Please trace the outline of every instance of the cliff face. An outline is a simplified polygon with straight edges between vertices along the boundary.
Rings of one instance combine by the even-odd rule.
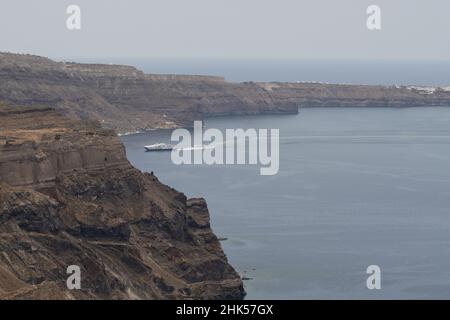
[[[208,210],[204,199],[187,199],[184,195],[161,183],[151,174],[145,174],[132,167],[126,158],[124,147],[112,131],[100,128],[96,123],[76,121],[60,115],[50,108],[28,107],[21,108],[0,106],[0,299],[168,299],[242,298],[244,294],[241,278],[228,263],[218,240],[210,228]],[[66,286],[66,270],[69,265],[78,265],[81,269],[81,290],[68,290]]]
[[[120,132],[134,131],[149,128],[170,128],[182,126],[192,126],[193,121],[207,115],[249,114],[270,113],[297,113],[297,106],[293,104],[282,105],[274,103],[269,93],[256,84],[232,84],[219,77],[195,76],[146,75],[135,68],[127,66],[84,64],[55,62],[45,58],[35,56],[0,53],[0,100],[10,105],[41,105],[54,107],[69,116],[82,119],[91,119],[100,121],[104,127],[114,129]]]
[[[0,53],[0,100],[12,105],[51,106],[74,118],[99,120],[103,127],[114,129],[121,133],[151,128],[171,128],[181,126],[192,126],[193,121],[209,116],[263,114],[297,113],[299,107],[377,107],[388,106],[395,107],[428,106],[433,105],[450,106],[450,90],[436,90],[431,93],[407,87],[397,87],[341,85],[310,83],[229,83],[222,78],[206,76],[149,75],[129,66],[92,64],[63,63],[36,56]]]
[[[289,104],[294,103],[301,107],[405,107],[428,106],[450,106],[450,89],[433,88],[433,91],[422,90],[418,88],[407,86],[385,86],[363,85],[328,84],[314,83],[260,83],[259,85],[272,93],[273,99],[279,103]]]

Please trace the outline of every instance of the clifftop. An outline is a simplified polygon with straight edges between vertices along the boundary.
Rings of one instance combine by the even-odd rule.
[[[123,77],[136,78],[136,79],[144,77],[144,73],[134,67],[130,66],[121,65],[93,64],[84,64],[69,62],[61,62],[62,69],[74,75],[83,76],[82,75],[103,77],[107,76],[112,77]]]

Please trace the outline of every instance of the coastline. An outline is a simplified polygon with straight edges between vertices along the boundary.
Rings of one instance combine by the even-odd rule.
[[[223,77],[207,76],[163,75],[147,74],[133,66],[60,62],[37,56],[5,53],[0,53],[0,79],[2,83],[0,90],[0,101],[13,106],[31,106],[39,104],[59,110],[67,116],[78,119],[99,121],[103,127],[115,130],[121,134],[156,128],[175,128],[188,127],[196,120],[215,116],[273,114],[296,114],[299,108],[322,107],[369,107],[450,106],[450,91],[447,86],[438,87],[398,85],[394,86],[333,84],[314,82],[247,82],[237,83],[227,82]]]

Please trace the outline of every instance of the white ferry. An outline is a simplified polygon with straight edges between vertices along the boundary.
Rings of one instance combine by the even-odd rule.
[[[173,150],[174,146],[170,144],[160,143],[156,143],[158,144],[147,145],[149,146],[144,146],[145,150],[148,151],[169,151]]]

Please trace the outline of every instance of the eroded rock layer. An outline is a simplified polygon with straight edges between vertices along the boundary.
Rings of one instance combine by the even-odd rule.
[[[49,108],[0,106],[0,299],[193,299],[242,298],[244,294],[241,278],[228,263],[218,240],[210,228],[208,209],[204,199],[188,199],[181,193],[159,182],[153,174],[143,173],[131,166],[126,157],[124,147],[113,131],[102,128],[94,122],[73,121]],[[66,285],[67,269],[72,264],[81,268],[81,290],[69,290]]]
[[[94,119],[100,121],[103,127],[114,129],[122,133],[152,128],[172,128],[182,126],[192,126],[194,120],[199,120],[207,116],[269,114],[293,114],[303,107],[379,107],[450,106],[450,88],[435,88],[423,90],[417,87],[393,86],[346,85],[311,83],[228,83],[222,77],[169,75],[150,75],[130,66],[57,62],[39,56],[0,53],[0,100],[12,105],[52,106],[67,115],[83,119]]]

